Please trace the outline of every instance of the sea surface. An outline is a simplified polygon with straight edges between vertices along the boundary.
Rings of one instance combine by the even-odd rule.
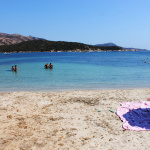
[[[92,90],[107,89],[121,89],[146,88],[150,88],[150,51],[139,51],[137,52],[83,52],[45,52],[23,53],[14,53],[6,54],[0,53],[0,92],[7,91],[56,91],[71,90],[88,89]],[[51,62],[53,65],[53,69],[45,69],[44,65]],[[11,71],[11,67],[17,65],[18,70],[16,74],[16,72]]]

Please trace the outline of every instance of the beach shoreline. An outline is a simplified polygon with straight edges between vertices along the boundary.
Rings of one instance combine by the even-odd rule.
[[[4,92],[0,93],[0,127],[1,125],[0,134],[1,135],[0,142],[0,149],[29,150],[55,150],[59,149],[70,150],[85,150],[97,150],[101,149],[105,150],[118,150],[122,149],[124,150],[128,149],[132,150],[141,149],[150,149],[149,138],[149,131],[136,131],[124,130],[122,127],[122,122],[116,114],[117,109],[120,105],[121,102],[134,101],[138,102],[141,101],[146,101],[150,96],[150,89],[113,89],[111,90],[82,90],[60,91],[44,91],[35,92],[37,91],[27,92]]]

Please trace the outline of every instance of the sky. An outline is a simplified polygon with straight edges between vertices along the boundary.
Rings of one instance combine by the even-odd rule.
[[[16,34],[15,33],[27,36],[31,35],[32,36],[42,38],[53,41],[61,41],[78,42],[88,44],[100,44],[112,42],[119,46],[126,47],[130,47],[146,49],[150,50],[150,8],[150,0],[0,0],[0,33]]]

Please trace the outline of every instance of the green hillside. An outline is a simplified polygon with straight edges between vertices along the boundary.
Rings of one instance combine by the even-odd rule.
[[[21,42],[21,43],[9,45],[4,45],[0,46],[0,52],[25,52],[32,51],[30,52],[38,51],[42,52],[47,51],[56,51],[54,52],[61,51],[81,51],[96,50],[100,50],[104,51],[111,50],[120,50],[124,49],[122,47],[114,46],[96,46],[88,45],[81,43],[74,42],[56,41],[38,40],[33,40],[31,41]]]

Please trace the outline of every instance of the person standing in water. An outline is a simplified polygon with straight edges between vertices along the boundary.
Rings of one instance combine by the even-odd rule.
[[[47,68],[49,67],[48,62],[47,65],[46,63],[44,67]]]
[[[17,72],[17,65],[15,65],[15,70],[13,71]]]
[[[14,71],[15,71],[15,69],[13,65],[11,70]]]
[[[53,67],[52,63],[50,63],[49,66],[50,69],[54,68]]]

